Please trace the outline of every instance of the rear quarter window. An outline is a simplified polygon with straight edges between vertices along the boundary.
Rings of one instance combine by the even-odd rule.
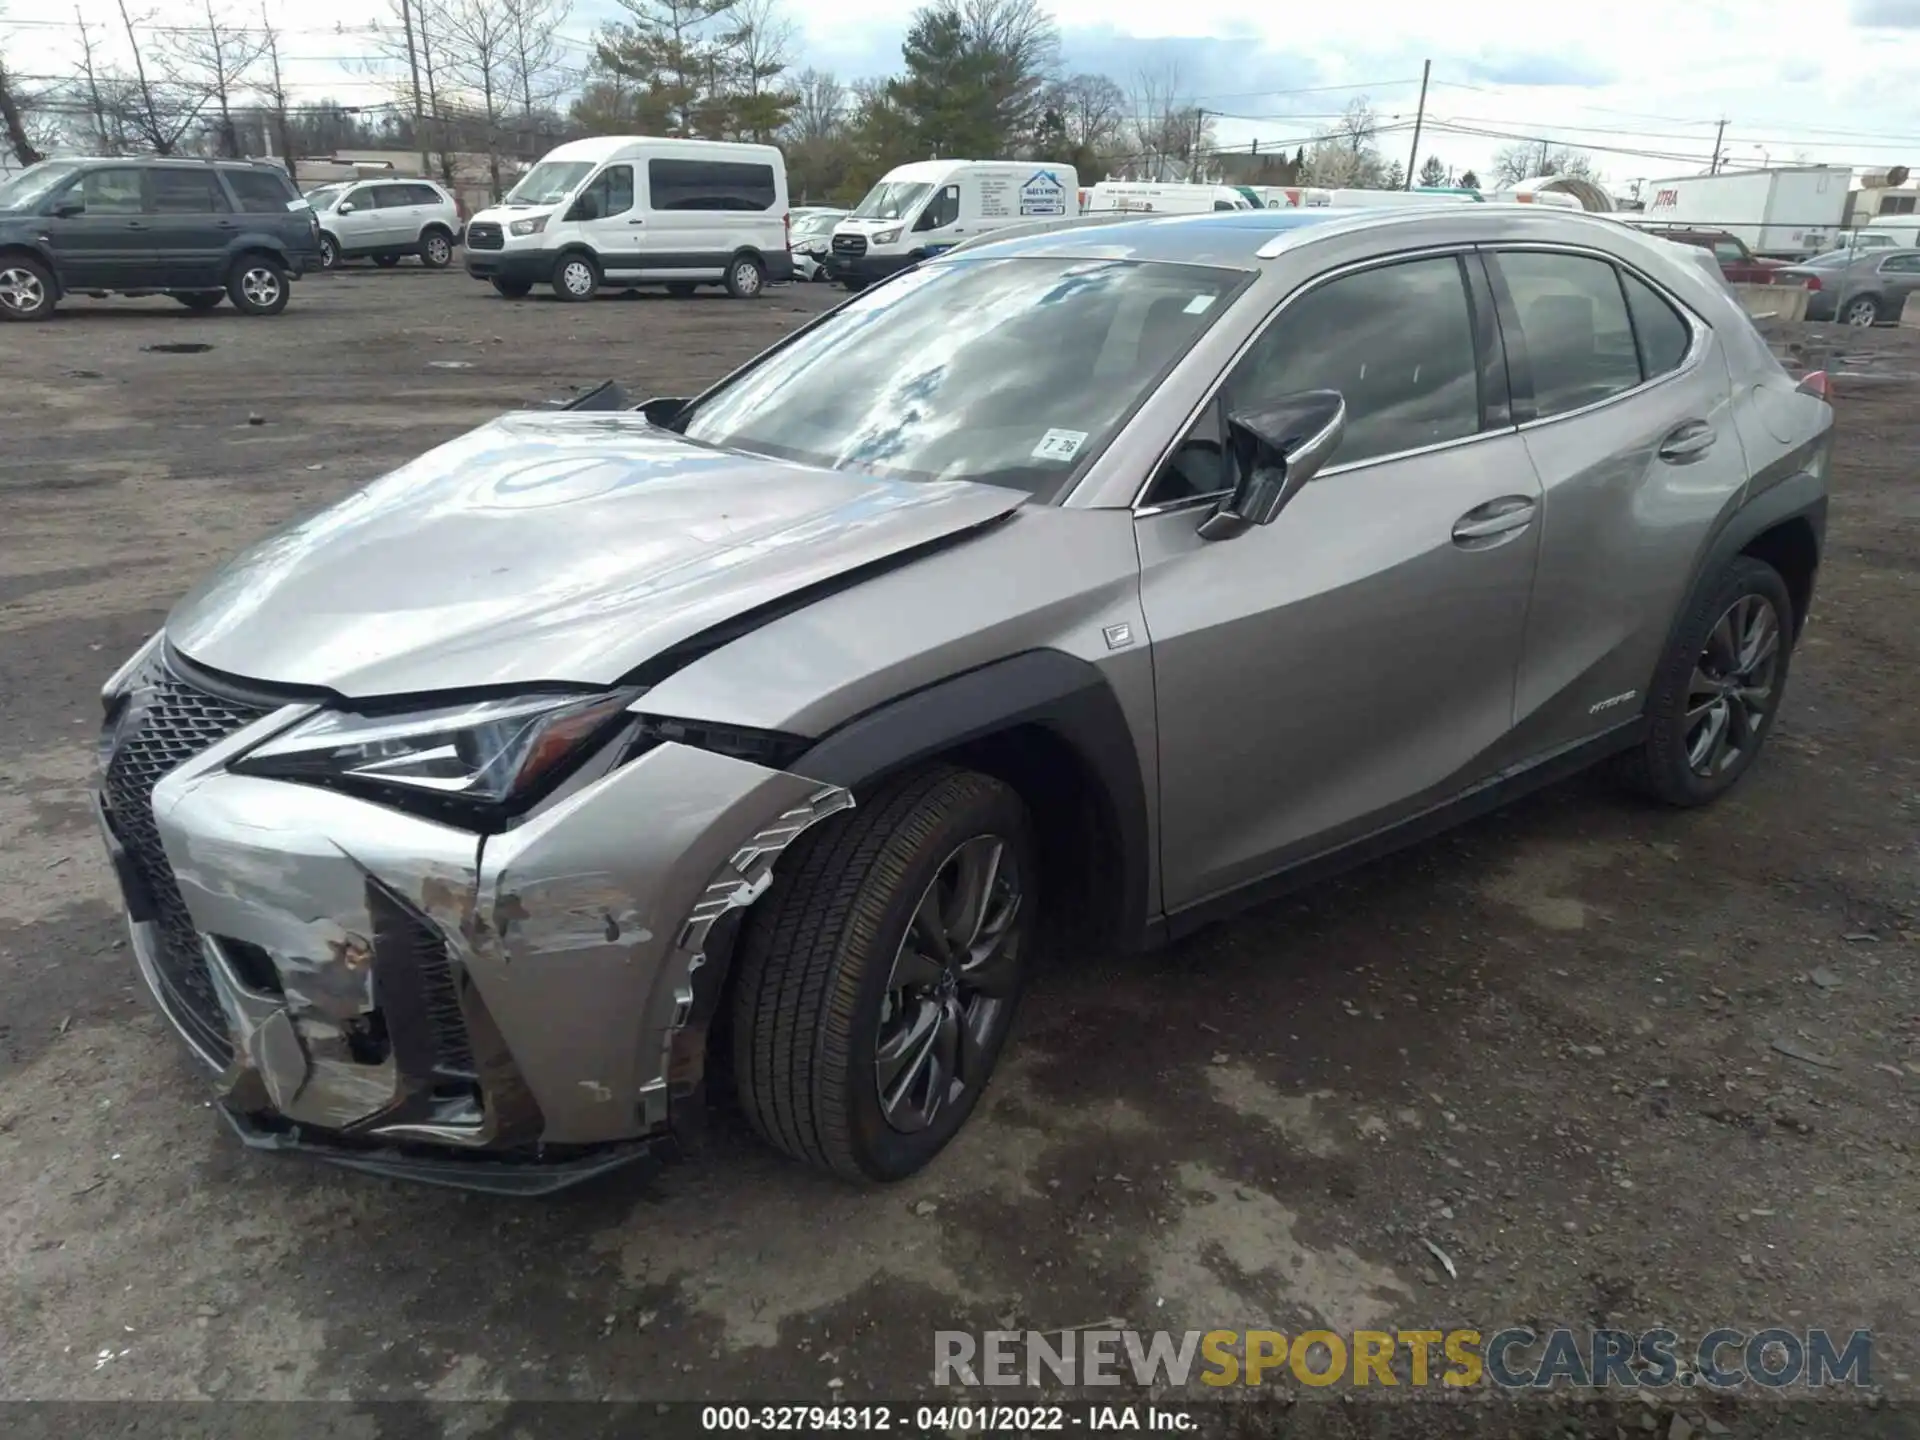
[[[290,203],[300,198],[291,181],[282,175],[264,170],[234,170],[220,172],[237,210],[248,213],[269,213],[285,211]]]

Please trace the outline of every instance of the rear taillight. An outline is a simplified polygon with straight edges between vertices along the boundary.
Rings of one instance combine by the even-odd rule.
[[[1825,401],[1832,401],[1832,389],[1829,375],[1824,371],[1811,371],[1806,374],[1796,387],[1799,393],[1810,395]]]
[[[1822,288],[1820,280],[1817,275],[1810,275],[1805,278],[1804,284],[1806,289],[1810,291],[1818,291]]]

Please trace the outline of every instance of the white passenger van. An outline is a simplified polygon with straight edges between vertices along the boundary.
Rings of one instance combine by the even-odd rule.
[[[783,156],[772,146],[612,135],[570,142],[553,149],[520,180],[500,203],[473,216],[465,230],[465,262],[469,275],[489,281],[502,296],[518,299],[543,282],[564,300],[587,301],[600,290],[663,285],[673,294],[690,294],[701,284],[722,285],[737,298],[754,298],[769,281],[789,281],[794,271],[788,243],[788,188]]]
[[[942,160],[911,163],[891,170],[834,230],[827,264],[830,276],[855,291],[969,238],[1026,220],[1070,215],[1077,199],[1078,177],[1073,167],[1046,162]]]
[[[1102,181],[1092,188],[1083,212],[1090,214],[1116,210],[1158,215],[1176,215],[1252,209],[1257,208],[1246,192],[1231,186],[1203,184]]]

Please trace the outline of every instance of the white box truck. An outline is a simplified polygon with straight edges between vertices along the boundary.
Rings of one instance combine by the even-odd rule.
[[[1662,225],[1697,230],[1719,230],[1737,237],[1754,255],[1797,260],[1833,248],[1845,218],[1851,170],[1843,166],[1810,166],[1682,177],[1647,182],[1643,191],[1647,201],[1642,223],[1649,228]]]
[[[1073,167],[1046,162],[942,160],[905,164],[888,172],[834,231],[827,262],[830,276],[854,291],[973,237],[1026,220],[1065,217],[1078,208],[1078,177]]]

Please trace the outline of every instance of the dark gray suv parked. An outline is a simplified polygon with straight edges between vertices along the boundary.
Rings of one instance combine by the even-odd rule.
[[[42,161],[0,186],[0,320],[42,320],[68,294],[171,295],[193,310],[213,309],[225,297],[246,315],[274,315],[286,307],[290,282],[320,264],[317,221],[283,170],[268,163],[179,159],[85,159]]]

